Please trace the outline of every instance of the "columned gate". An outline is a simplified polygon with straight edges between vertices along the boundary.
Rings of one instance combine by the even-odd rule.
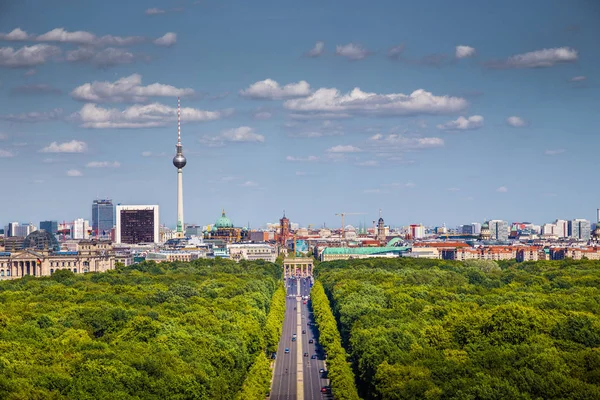
[[[307,277],[313,275],[313,258],[286,258],[283,263],[284,273],[284,278],[293,277]]]

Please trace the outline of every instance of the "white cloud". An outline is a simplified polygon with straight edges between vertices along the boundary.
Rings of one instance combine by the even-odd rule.
[[[571,82],[578,82],[585,81],[587,79],[586,76],[575,76],[570,79]]]
[[[57,109],[47,112],[30,112],[18,114],[11,114],[0,116],[0,120],[1,119],[13,122],[28,123],[49,122],[47,121],[57,120],[62,114],[62,109]]]
[[[38,45],[25,46],[15,51],[15,49],[11,47],[0,47],[0,67],[9,67],[14,68],[25,67],[29,67],[43,64],[50,59],[60,55],[61,51],[58,47],[42,44],[36,44]]]
[[[488,66],[492,68],[533,68],[550,67],[560,63],[575,62],[578,58],[578,52],[572,48],[566,47],[562,47],[558,48],[549,48],[516,55],[510,57],[506,60],[498,62],[497,61],[488,63]]]
[[[25,78],[26,77],[32,76],[36,74],[37,74],[37,70],[33,69],[30,69],[28,70],[24,73]]]
[[[355,146],[351,145],[337,145],[327,149],[328,154],[329,153],[352,153],[359,152],[362,150],[361,149]]]
[[[37,37],[37,41],[41,41],[60,42],[64,43],[87,44],[92,44],[96,40],[96,36],[93,34],[85,31],[81,31],[69,32],[61,28],[56,28],[48,32]]]
[[[80,171],[75,169],[71,169],[66,172],[67,176],[72,177],[78,177],[83,176],[83,173]]]
[[[142,151],[142,156],[144,157],[148,157],[152,156],[152,152],[148,151],[144,151],[143,153]]]
[[[360,60],[365,58],[371,53],[359,44],[349,43],[350,44],[336,46],[336,55],[342,56],[347,58],[351,60]]]
[[[388,57],[392,59],[398,59],[403,52],[405,48],[405,44],[399,44],[401,45],[394,46],[388,49],[387,54]]]
[[[456,192],[460,191],[460,188],[452,187],[447,189],[449,190],[447,191]]]
[[[4,33],[0,33],[0,40],[9,41],[23,41],[31,39],[31,37],[28,33],[24,31],[19,28],[17,28],[12,31],[6,34]]]
[[[154,15],[165,14],[166,12],[167,11],[162,9],[156,8],[150,8],[145,11],[145,14],[150,15]]]
[[[256,187],[259,185],[256,182],[252,181],[248,180],[250,181],[245,181],[245,182],[240,184],[239,186],[246,187]]]
[[[100,68],[106,68],[124,64],[132,64],[135,60],[135,56],[130,52],[126,50],[109,47],[98,51],[96,49],[89,47],[81,47],[76,50],[68,51],[66,57],[66,61],[77,63],[88,63]]]
[[[102,81],[104,82],[96,81],[92,83],[86,83],[76,88],[71,92],[71,96],[77,100],[96,103],[107,102],[146,102],[149,97],[167,97],[190,96],[195,94],[194,90],[190,88],[177,88],[173,86],[158,83],[154,83],[147,86],[142,86],[142,77],[138,74],[133,74],[129,76],[121,78],[114,82]]]
[[[453,121],[449,121],[443,124],[438,124],[437,127],[438,129],[449,130],[471,130],[480,128],[483,126],[484,118],[479,115],[475,115],[467,118],[461,116],[457,119]]]
[[[508,188],[505,186],[501,186],[496,189],[496,192],[504,193],[508,192]]]
[[[110,109],[100,107],[95,104],[87,103],[82,107],[80,111],[71,115],[72,119],[79,122],[83,128],[96,128],[100,129],[109,128],[144,128],[166,126],[177,120],[177,109],[158,103],[154,103],[143,105],[136,104],[129,107],[122,111],[114,108]],[[228,111],[207,111],[190,108],[181,108],[181,120],[187,122],[198,122],[216,120],[228,114]]]
[[[223,131],[219,137],[226,141],[235,142],[264,142],[265,139],[263,135],[255,133],[253,128],[246,126],[240,126],[242,127],[227,130]]]
[[[38,36],[37,35],[36,41],[47,42],[52,42],[67,43],[83,45],[116,46],[124,46],[139,43],[145,40],[143,37],[137,36],[124,37],[109,35],[98,37],[94,34],[86,31],[81,31],[69,32],[62,28],[56,28],[46,33]]]
[[[412,188],[416,187],[416,184],[411,182],[409,182],[404,185],[404,186],[408,188]]]
[[[84,142],[75,140],[71,140],[73,141],[63,143],[53,142],[48,146],[40,150],[40,152],[47,153],[84,153],[87,149],[87,144]]]
[[[14,156],[14,154],[9,151],[2,149],[0,149],[0,158],[9,158]]]
[[[507,124],[513,127],[523,127],[527,125],[527,122],[523,119],[517,116],[511,116],[507,118]]]
[[[322,41],[317,41],[315,45],[311,50],[307,52],[307,56],[312,57],[317,57],[323,54],[324,52],[324,47],[325,43]]]
[[[112,162],[106,161],[93,161],[86,164],[87,169],[88,168],[118,168],[122,165],[120,163],[116,161]]]
[[[400,94],[380,94],[364,92],[357,88],[346,94],[342,94],[335,88],[322,88],[305,98],[291,99],[284,102],[284,107],[293,111],[305,113],[316,112],[331,115],[347,114],[351,113],[371,115],[409,115],[432,114],[441,114],[458,112],[467,107],[468,103],[465,99],[459,97],[441,96],[436,96],[431,93],[421,89],[414,91],[410,95]]]
[[[318,161],[318,157],[312,155],[304,158],[303,157],[287,156],[286,159],[287,161],[298,162],[311,162]]]
[[[273,100],[297,97],[309,96],[311,93],[310,85],[305,81],[300,81],[296,83],[291,83],[282,87],[275,81],[271,79],[264,79],[266,80],[255,82],[246,89],[240,91],[240,95],[256,99],[262,99]]]
[[[468,46],[462,45],[458,45],[460,46],[456,46],[455,55],[456,58],[465,58],[474,56],[476,52],[475,48]]]
[[[567,151],[564,149],[547,149],[549,150],[545,150],[544,154],[550,156],[558,155],[563,153]]]
[[[370,138],[370,143],[376,146],[379,151],[394,151],[411,150],[432,148],[441,147],[444,145],[444,140],[437,137],[413,137],[396,134],[390,134],[386,136],[377,133]]]
[[[266,120],[271,118],[272,116],[273,115],[269,112],[266,112],[262,111],[264,112],[258,112],[254,114],[254,118],[260,120]]]
[[[360,166],[369,167],[374,167],[379,165],[379,163],[377,161],[373,160],[369,160],[367,161],[361,162],[356,165]]]
[[[153,41],[153,43],[159,46],[164,46],[168,47],[173,45],[176,44],[177,38],[177,34],[173,32],[169,32],[167,33],[161,37]]]
[[[225,144],[223,142],[257,142],[261,143],[265,141],[265,136],[255,133],[253,128],[246,126],[242,126],[240,127],[223,131],[217,136],[211,137],[206,136],[200,139],[201,142],[216,146]]]

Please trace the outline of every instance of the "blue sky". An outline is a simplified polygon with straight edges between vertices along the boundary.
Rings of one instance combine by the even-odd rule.
[[[600,6],[592,1],[432,1],[406,4],[396,1],[132,1],[7,1],[0,4],[0,168],[3,172],[4,195],[0,197],[0,223],[90,218],[92,199],[108,197],[121,204],[160,204],[162,222],[174,226],[176,218],[176,170],[170,162],[175,153],[177,95],[182,101],[182,140],[188,163],[184,170],[185,223],[212,224],[224,207],[235,224],[257,226],[278,220],[284,208],[289,218],[302,224],[339,226],[337,212],[366,213],[346,220],[351,224],[377,219],[379,208],[392,226],[414,223],[455,225],[494,218],[542,223],[558,218],[594,218],[600,203],[600,188],[595,183],[594,161],[600,141],[598,133],[600,51],[598,47]]]

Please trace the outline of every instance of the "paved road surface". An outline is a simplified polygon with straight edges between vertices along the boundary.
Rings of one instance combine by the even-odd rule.
[[[323,352],[318,343],[318,333],[311,314],[308,308],[310,301],[305,304],[303,299],[310,295],[311,278],[296,279],[292,278],[286,282],[287,288],[286,309],[281,340],[279,344],[270,398],[276,400],[297,400],[301,399],[316,400],[329,399],[329,395],[321,393],[321,387],[328,385],[328,380],[319,372],[320,368],[325,368]],[[297,336],[296,341],[292,341],[292,336],[295,332]],[[289,353],[285,354],[285,348],[289,348]],[[309,339],[313,339],[313,343],[309,343]],[[303,353],[309,353],[306,358]],[[313,354],[318,357],[313,359]]]

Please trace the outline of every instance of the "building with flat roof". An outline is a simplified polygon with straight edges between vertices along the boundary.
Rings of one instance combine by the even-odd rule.
[[[40,230],[44,230],[54,235],[57,234],[58,230],[58,222],[56,221],[41,221],[40,224],[39,228]]]
[[[129,244],[152,243],[159,243],[160,238],[159,233],[159,205],[116,205],[116,219],[115,242]]]
[[[115,224],[115,210],[111,199],[104,199],[102,200],[94,200],[92,204],[92,233],[94,237],[105,239],[110,238],[111,232]]]

